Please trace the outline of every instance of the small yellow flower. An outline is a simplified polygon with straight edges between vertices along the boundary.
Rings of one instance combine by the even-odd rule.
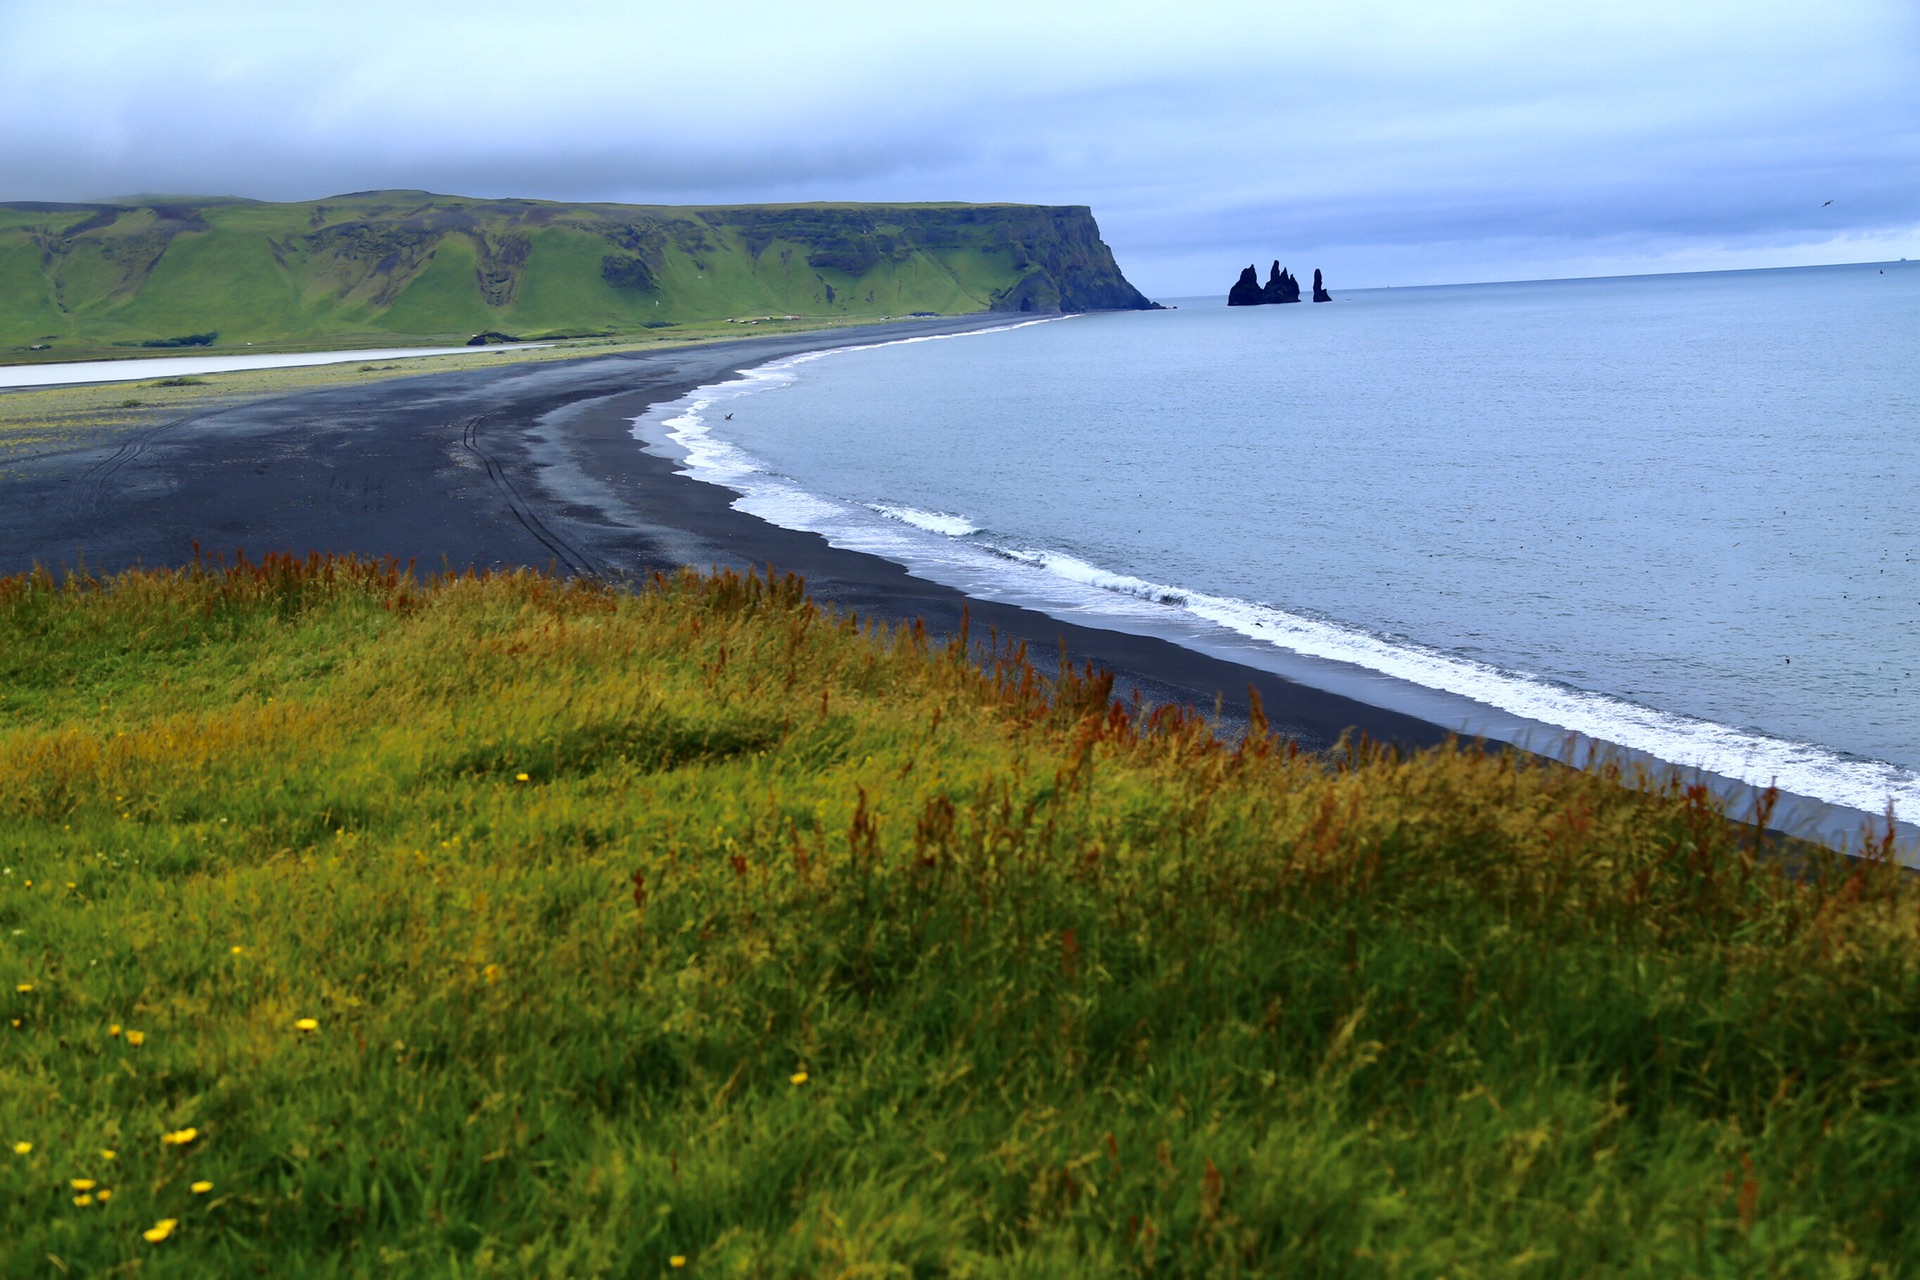
[[[111,1024],[108,1033],[109,1037],[116,1037],[121,1034],[122,1028],[120,1024]]]
[[[162,1142],[166,1145],[185,1145],[191,1143],[199,1136],[197,1128],[193,1127],[188,1127],[163,1135]]]
[[[22,1020],[18,1018],[11,1019],[11,1025],[15,1028],[22,1026]]]
[[[683,1255],[672,1255],[669,1260],[670,1267],[677,1269],[682,1268],[686,1265],[687,1258]]]
[[[23,994],[31,992],[34,988],[34,984],[30,982],[21,982],[16,985],[16,992]]]
[[[78,1207],[86,1207],[92,1205],[94,1201],[94,1196],[87,1194],[80,1194],[73,1197],[73,1204]]]
[[[229,952],[234,955],[238,955],[243,953],[244,949],[241,945],[232,945]]]
[[[809,1077],[808,1073],[804,1071],[800,1071],[790,1075],[790,1083],[796,1086],[803,1085],[808,1081]]]
[[[101,1188],[96,1195],[96,1199],[103,1204],[110,1200],[113,1193],[110,1188]]]
[[[501,975],[501,969],[499,965],[490,963],[484,966],[482,972],[485,979],[489,984],[498,982]]]
[[[316,1019],[309,1017],[297,1019],[293,1025],[298,1030],[304,1032],[313,1032],[318,1030],[319,1024]]]
[[[83,1192],[93,1190],[97,1184],[96,1180],[89,1178],[74,1178],[69,1181],[75,1191]]]
[[[16,1141],[13,1145],[13,1150],[16,1155],[24,1156],[31,1153],[33,1145],[30,1141]]]
[[[117,1151],[113,1149],[101,1149],[99,1153],[102,1159],[107,1161],[111,1161],[117,1159]]]
[[[519,772],[516,776],[516,780],[522,782],[530,781],[530,775],[526,772]]]
[[[211,1181],[201,1180],[193,1183],[190,1187],[190,1191],[195,1194],[205,1194],[211,1191],[214,1185]]]
[[[144,1032],[136,1030],[130,1030],[125,1032],[125,1039],[130,1046],[137,1047],[143,1045],[147,1035]]]
[[[178,1224],[176,1219],[166,1218],[160,1220],[151,1228],[142,1233],[144,1238],[151,1243],[158,1243],[167,1239]]]

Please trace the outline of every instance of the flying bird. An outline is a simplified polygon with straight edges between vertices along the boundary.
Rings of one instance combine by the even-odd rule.
[[[727,421],[732,421],[733,413],[727,413],[723,419]]]
[[[1830,200],[1825,201],[1822,207],[1826,207],[1831,206],[1834,202],[1831,198]]]

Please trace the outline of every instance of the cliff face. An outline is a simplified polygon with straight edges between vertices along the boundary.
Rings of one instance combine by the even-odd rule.
[[[831,206],[718,208],[702,212],[702,219],[718,229],[734,229],[759,254],[776,240],[817,246],[807,254],[807,265],[863,278],[883,264],[909,262],[916,253],[944,260],[984,253],[995,258],[992,266],[1012,278],[987,293],[988,310],[1066,312],[1155,308],[1125,279],[1087,206],[964,205],[960,206]]]
[[[90,205],[0,204],[0,359],[71,356],[93,349],[175,342],[191,334],[226,349],[250,342],[314,343],[357,339],[464,339],[473,334],[621,333],[708,320],[776,315],[873,319],[916,312],[1038,312],[1152,308],[1122,275],[1088,208],[997,205],[622,206],[473,200],[414,192],[371,192],[301,204],[214,200]]]

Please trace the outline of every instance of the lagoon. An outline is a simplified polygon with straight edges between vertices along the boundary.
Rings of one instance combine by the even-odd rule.
[[[461,354],[500,353],[548,344],[519,344],[498,346],[373,349],[366,350],[173,357],[140,357],[118,360],[8,365],[0,365],[0,389],[128,382],[253,370],[305,367],[354,362],[385,361]]]

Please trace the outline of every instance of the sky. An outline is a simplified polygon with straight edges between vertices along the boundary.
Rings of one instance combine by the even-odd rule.
[[[1449,0],[1050,3],[971,0],[965,5],[627,0],[526,3],[329,0],[326,5],[0,1],[0,200],[94,200],[139,193],[216,194],[289,201],[384,187],[473,195],[651,203],[961,200],[1091,205],[1127,276],[1159,298],[1220,293],[1249,261],[1324,269],[1335,286],[1359,287],[1920,258],[1920,4],[1913,0]]]

